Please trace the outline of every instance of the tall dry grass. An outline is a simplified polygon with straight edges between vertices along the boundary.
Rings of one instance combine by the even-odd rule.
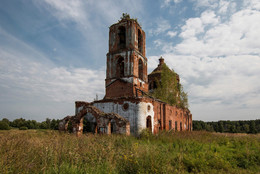
[[[11,130],[7,131],[0,131],[0,173],[190,173],[256,173],[260,172],[260,135],[248,135],[244,136],[227,134],[217,134],[205,132],[180,132],[172,134],[164,133],[157,135],[151,135],[145,132],[140,138],[115,135],[110,136],[102,135],[90,135],[78,137],[71,134],[61,133],[57,131],[43,130]]]

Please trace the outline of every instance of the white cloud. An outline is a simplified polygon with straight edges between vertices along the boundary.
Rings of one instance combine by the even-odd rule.
[[[249,0],[244,0],[243,3],[245,8],[249,8],[255,10],[260,10],[260,5],[259,0],[253,0],[247,1]]]
[[[208,24],[215,25],[219,23],[219,17],[216,16],[214,12],[215,11],[206,11],[202,13],[200,18],[201,18],[202,23],[205,25],[210,25]]]
[[[168,31],[167,34],[169,36],[172,38],[176,36],[177,34],[177,32],[172,31]]]
[[[189,56],[177,55],[168,53],[163,55],[168,66],[176,71],[181,76],[181,82],[184,86],[184,89],[188,92],[191,110],[199,105],[206,105],[212,109],[218,107],[229,112],[221,113],[226,115],[225,119],[246,118],[245,115],[241,115],[237,110],[249,109],[256,109],[260,104],[260,81],[258,80],[260,77],[260,63],[259,56],[246,55],[240,56],[232,56],[225,58],[202,58],[194,56]],[[203,113],[204,107],[202,107],[194,113],[194,119],[213,120],[224,119],[222,115],[215,115],[212,113]],[[149,64],[157,65],[158,57],[149,57]],[[253,117],[257,118],[257,113],[254,113]],[[154,69],[154,67],[149,67],[149,69]],[[212,116],[216,116],[213,119]]]
[[[198,8],[204,7],[211,8],[216,8],[218,5],[217,0],[193,0],[195,3],[195,7]]]
[[[222,14],[225,14],[227,12],[229,5],[231,2],[223,0],[221,0],[219,3],[219,8],[218,12]]]
[[[0,67],[2,72],[0,76],[2,86],[1,87],[13,89],[12,93],[13,93],[14,98],[18,92],[19,93],[19,97],[24,98],[28,97],[27,94],[29,92],[31,97],[39,98],[44,100],[47,99],[51,101],[64,102],[79,100],[92,100],[96,93],[103,95],[104,93],[104,88],[105,70],[97,70],[74,68],[70,68],[51,66],[47,64],[43,64],[36,61],[33,61],[24,57],[17,58],[19,54],[14,54],[1,50],[0,55],[0,60],[1,62]],[[6,98],[1,97],[2,101]]]
[[[219,22],[219,16],[214,16],[214,13],[203,12],[200,18],[192,18],[187,20],[186,24],[182,27],[182,31],[180,35],[184,39],[180,44],[176,45],[175,50],[176,51],[181,54],[189,54],[199,56],[225,56],[229,55],[250,54],[260,54],[260,36],[258,32],[258,28],[260,27],[260,23],[254,22],[260,20],[260,12],[246,9],[247,10],[241,10],[235,13],[231,16],[229,20],[223,23]],[[214,25],[209,27],[205,29],[206,23],[213,23]],[[207,16],[209,18],[205,18],[205,14],[209,14],[213,17]]]
[[[197,35],[198,34],[202,33],[204,30],[204,28],[202,22],[200,18],[191,18],[187,20],[185,25],[181,27],[182,31],[180,34],[181,37],[185,39],[186,38],[191,38]]]
[[[78,100],[91,101],[95,98],[97,93],[101,99],[104,95],[104,90],[105,68],[99,70],[78,68],[69,68],[55,65],[46,58],[43,54],[26,44],[1,30],[1,37],[9,42],[0,42],[0,90],[2,91],[0,94],[0,104],[1,115],[10,115],[12,112],[13,117],[22,116],[26,116],[26,118],[35,119],[39,120],[40,118],[63,116],[73,113],[74,101]],[[50,105],[51,102],[54,105]],[[43,110],[44,107],[47,110]]]
[[[169,5],[173,2],[175,4],[177,4],[183,1],[181,0],[164,0],[161,5],[161,8],[168,7],[169,7]]]
[[[177,72],[181,76],[181,81],[189,95],[191,110],[195,119],[209,120],[230,119],[254,119],[259,118],[260,92],[260,35],[258,31],[260,27],[260,23],[255,21],[260,21],[260,11],[258,9],[260,2],[252,1],[252,3],[244,3],[244,7],[239,10],[236,9],[237,5],[235,2],[203,0],[197,2],[197,7],[208,7],[206,11],[201,11],[201,16],[194,18],[190,18],[186,20],[184,25],[179,27],[181,30],[178,36],[182,38],[181,42],[175,45],[171,45],[171,49],[164,49],[172,43],[166,42],[159,42],[165,53],[163,56],[167,64]],[[154,63],[159,57],[151,57],[149,61]]]
[[[148,34],[154,35],[158,35],[165,32],[171,28],[171,26],[168,20],[162,19],[164,18],[161,18],[157,19],[155,23],[156,23],[156,26],[148,31],[150,33]]]
[[[60,19],[63,20],[73,20],[79,22],[84,21],[82,20],[86,21],[85,16],[86,18],[86,13],[84,13],[83,5],[82,1],[78,0],[71,1],[57,0],[46,0],[44,1],[52,7],[52,8],[56,9],[54,12],[55,16]]]

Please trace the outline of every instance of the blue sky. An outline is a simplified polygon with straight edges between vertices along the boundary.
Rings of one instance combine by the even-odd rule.
[[[105,89],[104,85],[106,61],[106,54],[108,50],[108,27],[118,21],[123,13],[129,13],[133,18],[137,18],[146,34],[146,53],[148,60],[148,71],[150,72],[157,66],[159,57],[163,56],[168,66],[173,69],[180,75],[182,83],[189,96],[190,109],[195,120],[213,121],[218,120],[237,120],[260,119],[260,113],[260,2],[256,0],[166,0],[159,1],[153,0],[53,0],[23,0],[17,1],[1,0],[0,9],[0,118],[7,118],[11,120],[21,117],[41,121],[48,117],[57,119],[74,114],[74,101],[82,100],[91,102],[98,95],[99,99],[103,98]]]

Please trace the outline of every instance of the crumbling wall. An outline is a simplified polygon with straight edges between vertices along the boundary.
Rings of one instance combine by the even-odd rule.
[[[91,119],[95,121],[96,121],[96,127],[94,132],[97,133],[103,133],[110,134],[111,132],[111,122],[115,125],[114,130],[115,133],[130,135],[130,124],[128,120],[115,113],[105,113],[101,111],[97,108],[86,102],[82,102],[79,104],[76,103],[76,115],[74,116],[68,116],[63,119],[59,124],[59,130],[62,131],[67,131],[67,126],[69,121],[71,121],[73,129],[73,133],[77,135],[81,135],[83,132],[83,123],[84,117],[88,117],[85,119]],[[92,118],[94,117],[95,119]]]

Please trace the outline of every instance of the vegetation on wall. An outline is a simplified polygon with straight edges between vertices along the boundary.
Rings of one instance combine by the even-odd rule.
[[[133,20],[137,22],[138,24],[137,18],[131,18],[129,14],[127,13],[122,13],[122,17],[121,15],[119,22],[122,20]]]
[[[225,133],[223,132],[234,133],[250,133],[254,134],[256,133],[260,133],[260,119],[256,120],[240,121],[226,121],[210,122],[206,122],[193,120],[193,130],[204,130],[214,132],[218,132]]]
[[[173,71],[175,70],[170,70],[166,64],[163,64],[162,67],[161,76],[161,80],[156,80],[156,84],[157,88],[153,90],[150,94],[151,95],[154,97],[159,99],[172,105],[176,105],[179,107],[183,108],[187,108],[189,107],[188,102],[188,95],[185,91],[184,93],[183,87],[177,80],[177,74]]]

